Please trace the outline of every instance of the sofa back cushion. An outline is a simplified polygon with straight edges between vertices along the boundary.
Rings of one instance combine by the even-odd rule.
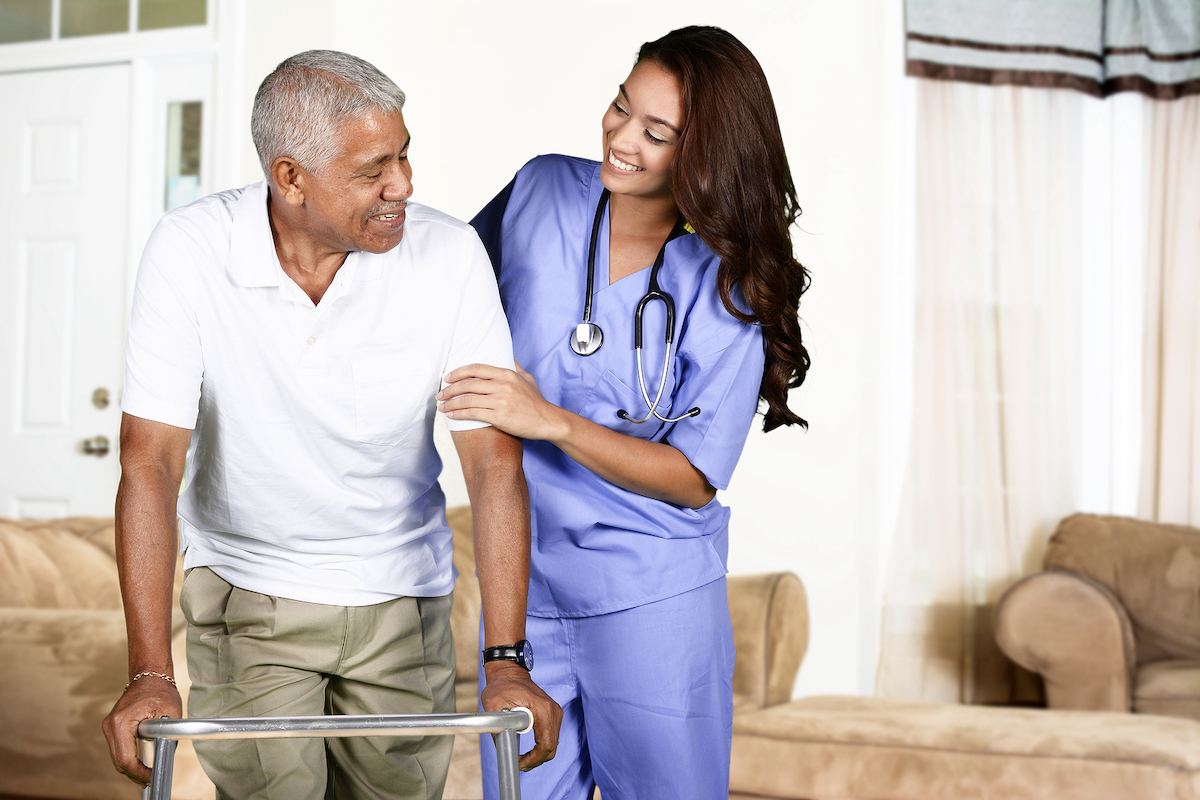
[[[1063,520],[1051,538],[1044,560],[1045,569],[1063,569],[1084,575],[1106,586],[1119,598],[1132,622],[1139,664],[1166,659],[1200,660],[1200,530],[1184,526],[1149,522],[1123,517],[1077,514]]]
[[[453,561],[458,574],[456,579],[451,620],[451,628],[456,650],[456,684],[477,684],[479,660],[479,629],[482,605],[474,558],[472,513],[468,505],[447,508],[446,516],[453,533],[454,549]]]
[[[75,517],[61,520],[15,520],[0,518],[0,607],[107,610],[122,608],[115,561],[110,553],[90,540],[95,537],[111,539],[111,519]]]

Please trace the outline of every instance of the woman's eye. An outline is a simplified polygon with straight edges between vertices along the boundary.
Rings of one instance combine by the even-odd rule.
[[[657,145],[661,145],[666,144],[666,140],[658,137],[654,135],[654,134],[647,130],[645,133],[646,137],[653,143]]]
[[[613,102],[611,107],[621,114],[626,114],[625,110],[616,102]]]

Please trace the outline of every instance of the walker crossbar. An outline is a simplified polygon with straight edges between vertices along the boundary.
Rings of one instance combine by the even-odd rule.
[[[150,786],[143,790],[142,800],[169,800],[176,742],[183,739],[200,740],[247,738],[326,738],[360,736],[418,736],[451,735],[461,732],[495,733],[499,770],[499,795],[502,800],[520,800],[517,734],[532,728],[532,714],[524,709],[498,712],[398,715],[343,715],[201,719],[159,719],[142,721],[137,731],[140,738],[154,741],[155,755]]]

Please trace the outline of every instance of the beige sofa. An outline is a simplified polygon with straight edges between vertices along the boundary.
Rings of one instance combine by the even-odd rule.
[[[114,556],[114,531],[112,518],[76,518],[44,521],[0,519],[0,795],[59,798],[66,800],[105,800],[137,797],[136,787],[113,769],[99,724],[122,691],[127,679],[126,637]],[[181,743],[176,761],[174,798],[185,800],[213,797],[213,788],[202,772],[189,743]],[[187,691],[183,620],[177,609],[182,570],[176,576],[173,651],[181,691]]]
[[[1020,665],[1042,676],[1049,708],[1117,711],[1164,715],[1200,720],[1200,529],[1111,516],[1077,514],[1063,520],[1051,538],[1043,561],[1044,571],[1024,578],[1006,592],[997,607],[997,641],[1007,655]]]
[[[1200,800],[1200,548],[1200,530],[1079,514],[1064,521],[1052,538],[1045,560],[1047,571],[1018,582],[998,605],[998,641],[1016,662],[1043,675],[1050,709],[933,704],[864,697],[808,697],[739,716],[735,721],[730,797],[828,800]]]
[[[122,800],[136,797],[136,788],[112,768],[99,724],[127,681],[126,642],[114,557],[112,519],[73,518],[44,521],[0,520],[0,797],[35,797],[68,800]],[[804,590],[796,575],[784,574],[730,577],[729,592],[736,644],[735,718],[788,702],[807,645],[808,617]],[[457,703],[460,711],[476,709],[479,595],[474,569],[470,510],[459,507],[447,513],[455,535],[455,562],[459,572],[452,621],[458,664]],[[482,798],[477,736],[456,736],[445,800]],[[177,800],[201,800],[214,794],[186,741],[176,755],[173,797]],[[188,691],[182,619],[177,611],[173,643],[176,671],[181,691]],[[176,603],[183,573],[177,572]]]

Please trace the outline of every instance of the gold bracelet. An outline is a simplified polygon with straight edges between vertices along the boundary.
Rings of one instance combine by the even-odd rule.
[[[146,671],[138,673],[131,678],[130,682],[126,684],[125,689],[126,691],[135,682],[144,677],[156,677],[164,680],[174,686],[177,686],[175,679],[172,676],[162,673],[150,671]]]

